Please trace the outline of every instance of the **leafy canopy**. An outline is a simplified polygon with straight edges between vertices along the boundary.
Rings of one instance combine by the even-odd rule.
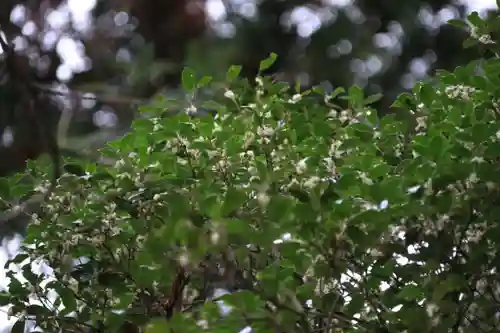
[[[497,311],[500,301],[498,278],[500,227],[499,216],[500,99],[500,61],[495,57],[476,61],[450,72],[439,72],[434,80],[418,84],[411,93],[402,94],[394,104],[395,115],[380,117],[369,105],[381,96],[364,96],[363,90],[355,86],[326,93],[319,88],[301,92],[266,77],[258,77],[255,86],[237,78],[241,67],[233,66],[227,71],[225,89],[217,100],[203,106],[217,111],[217,117],[193,117],[195,105],[175,117],[163,115],[176,101],[159,100],[141,109],[144,116],[135,121],[132,132],[102,149],[103,156],[116,162],[112,167],[86,161],[69,161],[56,189],[30,224],[23,251],[8,263],[21,266],[22,279],[11,269],[9,291],[0,295],[1,305],[12,304],[11,313],[19,318],[12,331],[21,332],[30,319],[46,332],[96,326],[106,332],[124,331],[125,323],[146,327],[146,332],[236,332],[248,325],[258,332],[485,332],[500,329]],[[195,72],[185,68],[181,78],[185,89],[192,93],[212,83],[209,77],[198,78]],[[27,184],[16,178],[1,186],[6,198],[25,190]],[[217,298],[233,308],[223,319],[216,303],[208,301],[219,288],[232,292]],[[46,168],[39,162],[27,172],[43,191]],[[49,275],[32,271],[32,262],[44,262],[52,268]],[[260,71],[267,69],[277,57],[273,55],[261,63]]]

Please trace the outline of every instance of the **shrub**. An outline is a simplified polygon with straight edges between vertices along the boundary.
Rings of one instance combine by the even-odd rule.
[[[140,325],[148,332],[234,332],[248,326],[259,332],[482,332],[499,330],[500,291],[498,278],[500,227],[498,223],[500,138],[499,59],[493,58],[458,67],[453,73],[440,72],[433,81],[417,84],[412,93],[403,93],[393,105],[399,114],[380,117],[369,105],[380,96],[364,96],[362,88],[339,89],[327,94],[318,88],[291,94],[288,85],[260,76],[253,87],[238,78],[239,66],[230,67],[223,98],[204,104],[218,115],[194,118],[188,112],[172,117],[163,116],[170,103],[162,100],[140,110],[149,116],[135,120],[132,132],[102,149],[102,154],[115,162],[113,166],[77,161],[69,162],[56,188],[30,226],[21,253],[8,263],[21,264],[22,280],[11,270],[9,291],[0,298],[2,305],[12,304],[11,312],[19,318],[12,331],[22,332],[28,319],[45,331],[133,332]],[[210,82],[210,78],[199,79],[187,68],[183,73],[183,87],[191,93]],[[33,273],[32,262],[43,262],[52,268],[50,274]],[[218,306],[222,300],[232,311],[222,314]],[[261,62],[261,71],[272,64],[274,56]],[[230,293],[216,296],[222,288]],[[347,108],[335,105],[341,99]]]

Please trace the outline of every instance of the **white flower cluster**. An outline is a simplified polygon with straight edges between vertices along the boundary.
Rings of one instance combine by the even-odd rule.
[[[452,99],[456,99],[460,100],[467,101],[471,100],[472,95],[477,92],[477,89],[473,87],[465,85],[460,84],[458,85],[451,85],[445,88],[445,93],[448,97]]]
[[[485,34],[483,35],[482,35],[477,38],[480,43],[485,44],[496,44],[495,41],[493,41],[490,35]]]
[[[296,104],[298,102],[302,99],[302,95],[300,94],[294,94],[291,99],[288,100],[288,102],[292,104]]]
[[[470,22],[467,22],[470,28],[470,33],[471,37],[483,44],[495,44],[495,40],[494,42],[489,34],[481,34],[477,26],[472,25]]]

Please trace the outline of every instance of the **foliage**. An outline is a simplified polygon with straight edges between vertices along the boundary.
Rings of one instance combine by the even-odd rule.
[[[0,55],[2,66],[1,78],[3,95],[0,113],[0,133],[16,132],[9,147],[0,146],[0,175],[4,176],[24,167],[26,159],[35,159],[47,152],[47,145],[42,145],[37,130],[19,130],[35,119],[27,113],[28,105],[34,105],[49,127],[56,128],[58,119],[65,118],[65,131],[57,131],[59,137],[69,137],[63,154],[80,154],[82,146],[91,148],[128,130],[132,119],[136,116],[136,104],[148,100],[157,93],[182,98],[184,92],[178,88],[183,65],[187,64],[199,73],[221,79],[228,65],[235,62],[242,65],[241,75],[253,82],[261,59],[271,52],[279,54],[277,61],[264,74],[274,74],[291,83],[299,79],[304,89],[320,83],[327,87],[348,87],[356,82],[370,94],[382,92],[384,96],[374,105],[381,115],[390,111],[389,106],[398,94],[438,68],[451,69],[476,57],[478,48],[461,49],[461,44],[467,35],[464,29],[442,24],[445,17],[463,18],[466,6],[450,0],[410,0],[397,2],[356,0],[348,1],[293,0],[283,1],[231,1],[181,0],[174,1],[146,0],[87,1],[83,3],[65,0],[37,1],[2,0],[0,4],[0,26],[5,39],[16,44],[15,56]],[[58,103],[25,103],[28,98],[12,98],[13,78],[20,77],[15,73],[23,73],[22,80],[42,95]],[[17,231],[24,235],[24,228],[20,226],[0,231],[0,238]],[[12,63],[22,70],[11,71]],[[67,112],[69,98],[72,112]],[[492,10],[491,17],[499,16]]]
[[[73,331],[85,326],[106,332],[125,331],[131,325],[146,326],[146,332],[236,331],[248,325],[258,332],[486,332],[500,329],[498,314],[500,296],[498,283],[499,199],[498,160],[500,153],[499,59],[477,60],[452,72],[440,72],[436,80],[418,84],[412,92],[399,96],[393,107],[412,115],[415,121],[388,115],[381,117],[369,106],[381,96],[364,96],[362,88],[337,89],[327,95],[319,88],[290,94],[289,85],[258,75],[255,87],[238,78],[239,66],[233,66],[228,72],[224,99],[204,105],[217,111],[217,117],[189,117],[196,107],[186,108],[187,113],[173,117],[163,116],[170,103],[164,100],[140,109],[145,116],[135,121],[132,132],[104,148],[101,154],[116,161],[113,167],[81,161],[69,161],[57,187],[29,227],[23,252],[9,263],[20,264],[24,280],[11,271],[9,291],[0,297],[2,305],[12,304],[11,312],[20,318],[13,331],[21,332],[27,319],[48,332]],[[182,76],[183,86],[192,93],[211,81],[206,78],[199,79],[191,69],[185,69]],[[215,302],[208,301],[218,287],[232,292],[216,299],[233,307],[223,320]],[[31,262],[43,262],[53,268],[49,277],[33,273]],[[38,181],[46,168],[36,163],[32,169]],[[262,61],[260,71],[270,67],[275,57]],[[335,106],[340,99],[348,103],[347,110]],[[17,187],[5,185],[1,188],[5,193]]]

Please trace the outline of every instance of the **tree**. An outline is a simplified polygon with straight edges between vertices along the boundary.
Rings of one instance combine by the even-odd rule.
[[[20,265],[24,280],[10,272],[10,290],[0,295],[2,305],[12,304],[11,312],[19,318],[12,332],[21,332],[29,320],[45,331],[136,332],[143,326],[147,332],[236,331],[246,326],[265,332],[486,332],[499,330],[498,241],[498,163],[500,138],[498,92],[499,59],[495,57],[472,62],[451,72],[440,71],[433,80],[417,84],[411,93],[400,94],[393,107],[414,117],[379,116],[372,106],[381,96],[365,96],[361,87],[339,88],[328,94],[318,87],[290,94],[289,84],[258,76],[254,85],[238,77],[242,68],[233,65],[226,74],[224,99],[207,103],[218,116],[191,118],[188,113],[165,117],[169,103],[161,100],[139,110],[150,116],[135,120],[132,132],[101,149],[103,155],[116,161],[113,167],[83,160],[72,160],[39,214],[32,217],[22,252],[10,262]],[[473,29],[470,41],[496,52],[497,45],[490,37],[495,25],[473,14],[467,18]],[[187,67],[182,74],[182,87],[191,93],[211,83]],[[40,162],[30,168],[35,188],[47,187],[48,166]],[[211,296],[218,287],[232,292],[216,298],[233,307],[224,317]],[[46,262],[53,270],[49,279],[31,271],[31,261]],[[3,186],[3,197],[21,190],[15,177]],[[273,54],[259,65],[260,73],[271,67],[277,56]],[[336,106],[339,100],[347,101],[348,109]]]
[[[22,1],[6,0],[0,6],[0,22],[6,43],[2,47],[2,60],[3,68],[0,95],[3,102],[0,121],[0,132],[13,138],[8,145],[0,145],[0,156],[4,162],[0,168],[0,175],[4,176],[23,169],[27,160],[35,159],[49,152],[39,133],[41,129],[53,136],[59,135],[58,130],[62,113],[68,114],[68,101],[71,105],[71,118],[64,134],[72,136],[95,133],[98,126],[93,120],[96,113],[105,109],[118,115],[118,123],[115,133],[121,134],[135,116],[135,104],[145,98],[150,98],[161,86],[176,87],[188,44],[192,39],[200,36],[206,28],[202,4],[188,0],[164,1],[134,1],[98,2],[94,9],[95,19],[89,18],[91,25],[90,29],[80,29],[70,20],[60,28],[51,29],[44,18],[53,11],[66,5],[63,0],[29,3]],[[45,40],[50,33],[54,34],[57,42],[70,37],[84,47],[83,54],[77,55],[93,65],[70,74],[71,89],[58,89],[62,84],[69,83],[69,79],[61,78],[57,73],[64,60],[56,49],[57,43],[47,45]],[[151,69],[134,70],[122,62],[120,67],[116,59],[116,53],[124,47],[152,66]],[[121,9],[126,18],[125,24],[108,24]],[[109,96],[110,83],[117,80],[125,83],[119,85],[119,95]],[[93,107],[76,107],[90,98],[96,100]],[[30,94],[16,85],[20,80],[30,87]],[[108,97],[102,95],[90,90],[88,86],[98,86]],[[130,31],[134,21],[126,15],[126,11],[136,22],[136,30]],[[32,103],[36,113],[30,113],[28,103]],[[140,38],[146,41],[138,44],[131,40]],[[23,28],[31,26],[32,33],[26,33]],[[158,72],[154,80],[149,79],[153,71]],[[86,86],[85,92],[79,91],[78,86]],[[153,61],[159,62],[163,66],[154,66]],[[16,48],[14,52],[6,52],[11,47]],[[77,112],[83,108],[86,112]],[[40,116],[38,121],[35,114]]]

